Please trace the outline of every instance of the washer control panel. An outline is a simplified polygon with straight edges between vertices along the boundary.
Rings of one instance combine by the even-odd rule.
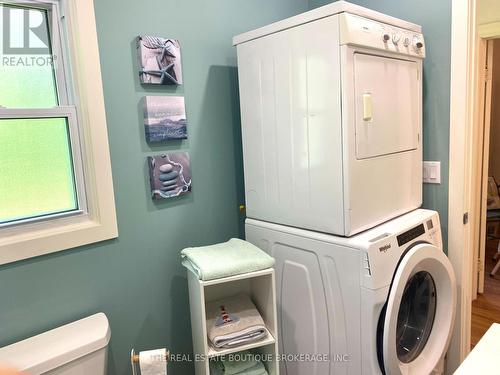
[[[355,45],[382,50],[395,53],[420,57],[425,58],[425,46],[423,34],[411,30],[405,29],[371,20],[363,17],[347,13],[343,13],[339,15],[340,29],[340,43],[343,45]]]
[[[364,243],[361,247],[365,249],[365,253],[362,253],[360,257],[360,276],[362,280],[363,286],[369,289],[377,289],[390,284],[393,275],[398,263],[405,252],[414,245],[421,242],[427,243],[435,247],[437,252],[443,249],[439,217],[437,212],[419,209],[411,212],[389,221],[363,233],[355,236],[352,238],[358,241],[357,244]]]

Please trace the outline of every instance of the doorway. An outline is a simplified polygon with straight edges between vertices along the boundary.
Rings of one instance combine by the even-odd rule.
[[[483,187],[481,178],[482,172],[478,175],[477,165],[479,154],[486,149],[478,141],[478,132],[484,132],[484,123],[480,123],[479,118],[484,109],[478,105],[480,76],[484,73],[484,67],[479,58],[480,46],[485,44],[486,40],[500,37],[500,4],[496,1],[470,0],[454,0],[452,4],[451,86],[450,107],[450,150],[448,218],[448,256],[455,270],[457,281],[457,292],[458,300],[454,330],[447,356],[446,374],[452,374],[471,350],[471,317],[472,303],[479,281],[476,270],[478,259],[477,253],[481,229],[480,224],[475,222],[480,220],[478,197],[483,197],[476,190]]]
[[[477,102],[478,128],[475,134],[476,139],[475,165],[474,171],[476,184],[472,187],[475,192],[472,213],[475,217],[471,220],[473,224],[473,250],[475,255],[472,298],[471,321],[471,348],[473,348],[491,325],[496,322],[500,322],[500,200],[499,192],[500,174],[500,107],[492,104],[500,102],[500,39],[480,39],[478,47],[478,61],[479,69],[477,90],[478,94]]]

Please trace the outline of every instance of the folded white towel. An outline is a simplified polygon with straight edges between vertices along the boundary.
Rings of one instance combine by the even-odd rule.
[[[206,307],[207,321],[207,334],[215,349],[228,348],[242,345],[265,338],[268,334],[264,321],[248,295],[244,294],[239,295],[221,300],[207,303]]]

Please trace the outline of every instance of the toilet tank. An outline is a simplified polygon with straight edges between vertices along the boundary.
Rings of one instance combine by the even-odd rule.
[[[8,364],[31,375],[45,374],[56,375],[105,375],[107,364],[107,348],[111,333],[107,317],[103,312],[88,317],[18,342],[0,349],[0,363]]]

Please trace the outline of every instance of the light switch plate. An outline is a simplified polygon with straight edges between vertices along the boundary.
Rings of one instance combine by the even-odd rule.
[[[439,161],[424,161],[423,164],[423,182],[425,183],[440,184],[441,182],[441,162]]]

